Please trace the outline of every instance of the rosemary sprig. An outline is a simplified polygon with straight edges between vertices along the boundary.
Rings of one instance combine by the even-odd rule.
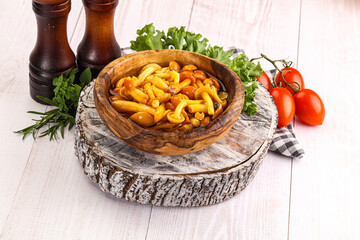
[[[44,127],[48,128],[40,133],[39,137],[49,136],[49,140],[56,140],[58,132],[60,132],[61,137],[64,138],[64,132],[67,127],[69,131],[74,126],[76,111],[81,90],[91,81],[92,77],[90,68],[86,68],[80,75],[79,80],[80,85],[74,83],[78,69],[74,69],[60,76],[53,79],[53,85],[55,86],[54,93],[54,97],[50,99],[40,96],[36,96],[41,100],[56,108],[45,112],[27,111],[31,114],[39,115],[41,119],[32,119],[35,123],[32,125],[20,130],[14,132],[19,134],[23,134],[23,139],[25,139],[30,133],[35,140],[37,132]]]

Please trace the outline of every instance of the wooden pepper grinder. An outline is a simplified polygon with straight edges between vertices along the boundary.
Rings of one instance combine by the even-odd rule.
[[[33,11],[35,12],[37,23],[37,42],[30,56],[29,72],[30,88],[30,95],[36,102],[44,103],[36,97],[38,95],[46,97],[51,99],[54,95],[53,91],[54,87],[52,83],[53,78],[58,76],[76,67],[75,56],[70,48],[67,37],[67,18],[71,8],[71,0],[32,0]]]
[[[118,0],[83,0],[83,4],[86,12],[86,28],[84,36],[77,50],[77,63],[81,71],[89,66],[92,70],[93,77],[96,77],[101,70],[111,61],[121,56],[121,51],[114,35],[114,17],[115,9],[118,4]]]

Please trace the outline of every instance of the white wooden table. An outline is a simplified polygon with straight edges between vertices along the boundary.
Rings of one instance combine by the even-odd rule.
[[[103,193],[84,174],[74,153],[74,131],[67,132],[64,140],[49,142],[47,138],[35,140],[29,138],[24,141],[12,131],[31,124],[31,116],[25,112],[31,110],[44,111],[47,107],[36,103],[30,98],[28,83],[28,58],[36,40],[36,23],[30,0],[0,0],[0,104],[2,115],[0,122],[0,239],[360,239],[360,141],[359,112],[360,100],[358,96],[360,60],[360,0],[257,0],[225,1],[217,0],[147,1],[121,0],[117,8],[115,23],[116,38],[122,47],[129,46],[129,41],[135,39],[137,29],[152,21],[158,29],[184,25],[191,31],[201,33],[209,39],[211,43],[223,46],[237,46],[245,49],[248,56],[254,57],[263,52],[274,58],[287,57],[293,61],[304,76],[306,87],[313,89],[322,97],[326,107],[326,117],[323,127],[309,127],[297,121],[295,125],[297,136],[307,153],[304,159],[290,159],[268,152],[256,177],[243,192],[226,202],[216,205],[198,208],[165,208],[140,205],[127,202]],[[74,52],[84,33],[85,21],[81,0],[74,0],[68,23],[68,35]]]

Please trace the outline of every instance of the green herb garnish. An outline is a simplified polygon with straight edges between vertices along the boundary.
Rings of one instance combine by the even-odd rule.
[[[245,90],[245,98],[243,110],[252,116],[257,112],[257,106],[254,101],[255,95],[255,91],[258,87],[256,77],[261,77],[262,71],[260,64],[256,64],[248,60],[244,53],[235,58],[232,59],[233,51],[225,51],[222,47],[216,46],[212,46],[208,44],[208,39],[202,37],[202,35],[187,31],[185,31],[185,27],[183,26],[179,28],[175,27],[169,28],[167,34],[163,31],[156,30],[152,23],[150,23],[137,31],[138,36],[135,41],[131,41],[131,49],[138,51],[165,49],[171,49],[171,48],[189,51],[199,53],[219,61],[230,67],[240,78],[244,84]]]
[[[255,64],[247,59],[246,55],[244,53],[233,59],[230,67],[240,78],[244,84],[245,96],[243,110],[249,114],[250,116],[254,115],[257,111],[257,106],[255,102],[254,103],[255,97],[255,90],[259,87],[256,80],[256,76],[260,77],[263,71],[259,63]]]
[[[57,134],[60,130],[61,137],[64,138],[64,130],[66,127],[70,130],[74,126],[76,111],[81,90],[91,81],[92,77],[90,68],[86,68],[81,74],[79,78],[80,85],[74,83],[78,69],[74,69],[58,77],[53,79],[53,84],[55,87],[54,92],[55,96],[51,99],[46,98],[38,95],[37,98],[57,108],[44,112],[28,111],[28,113],[40,115],[40,119],[33,119],[34,124],[21,130],[15,131],[15,133],[23,134],[23,140],[30,134],[32,134],[33,138],[36,139],[36,134],[42,127],[48,127],[38,137],[43,137],[48,135],[50,140],[57,139]]]

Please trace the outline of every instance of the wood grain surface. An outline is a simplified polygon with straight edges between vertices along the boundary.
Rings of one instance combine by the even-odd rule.
[[[360,52],[360,2],[355,0],[341,1],[326,1],[322,0],[315,3],[310,0],[303,0],[301,11],[303,16],[301,21],[298,63],[305,79],[308,79],[306,87],[315,90],[323,99],[326,109],[326,114],[324,125],[320,127],[311,128],[296,120],[297,135],[306,150],[306,162],[294,161],[292,183],[289,237],[293,239],[358,239],[360,234],[356,227],[360,225],[360,190],[354,183],[360,183],[360,165],[359,158],[356,153],[360,146],[358,136],[360,130],[356,125],[360,116],[357,106],[360,106],[360,99],[357,93],[346,86],[351,86],[355,79],[353,69],[359,69],[360,63],[358,56]],[[314,20],[308,17],[316,16]],[[324,14],[318,15],[319,10]],[[309,219],[304,222],[300,219]]]
[[[358,187],[360,167],[358,155],[360,128],[357,122],[359,115],[356,107],[360,104],[356,86],[356,71],[359,67],[360,43],[360,8],[358,0],[254,0],[207,0],[187,0],[181,1],[155,0],[120,1],[115,14],[115,33],[120,46],[125,47],[136,37],[136,30],[152,21],[158,29],[184,25],[188,30],[198,32],[208,38],[211,43],[227,47],[234,46],[243,48],[251,58],[263,53],[273,58],[287,57],[294,62],[304,76],[306,87],[314,90],[324,99],[326,114],[324,125],[320,127],[309,127],[296,120],[295,125],[296,135],[306,152],[304,159],[290,159],[271,153],[265,156],[261,167],[250,185],[238,195],[223,203],[201,208],[167,208],[131,203],[103,193],[85,177],[74,153],[74,129],[65,135],[65,139],[50,143],[46,138],[34,141],[30,138],[24,141],[11,132],[33,123],[27,110],[43,111],[47,108],[31,100],[28,87],[28,58],[36,41],[36,22],[29,0],[0,1],[0,47],[0,104],[3,115],[0,121],[0,160],[1,164],[0,173],[0,239],[276,239],[357,239],[360,234],[360,192]],[[74,52],[85,33],[85,17],[81,1],[72,1],[72,9],[69,15],[68,32],[70,45]],[[271,65],[261,62],[265,69],[270,69]]]

